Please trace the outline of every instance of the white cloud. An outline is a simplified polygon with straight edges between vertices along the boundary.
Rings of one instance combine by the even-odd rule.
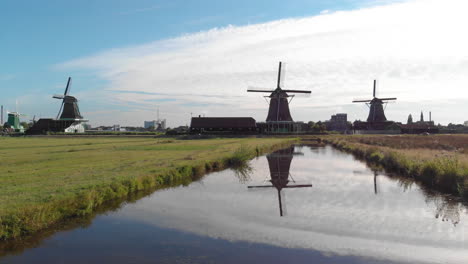
[[[252,116],[260,121],[265,120],[267,109],[264,100],[257,94],[245,93],[248,86],[275,88],[277,64],[280,60],[288,62],[285,88],[312,90],[312,97],[294,99],[291,108],[294,119],[303,121],[325,119],[336,112],[344,110],[350,112],[350,119],[365,119],[367,115],[365,105],[351,105],[352,99],[371,96],[372,79],[379,79],[379,94],[383,96],[397,96],[398,101],[387,108],[387,117],[397,121],[404,121],[410,112],[414,114],[422,110],[438,109],[432,116],[444,117],[435,122],[461,122],[465,120],[465,114],[459,111],[459,106],[449,104],[455,99],[459,102],[468,102],[468,94],[465,90],[468,80],[468,37],[464,32],[468,21],[465,11],[468,7],[468,2],[461,0],[416,0],[406,2],[366,8],[352,11],[340,11],[307,18],[287,19],[261,24],[220,28],[132,47],[117,49],[63,63],[57,66],[62,69],[91,69],[101,78],[110,82],[106,90],[106,96],[121,104],[131,103],[149,109],[159,104],[162,113],[170,114],[169,125],[185,124],[190,113],[204,113],[210,116]],[[154,111],[140,112],[139,124],[145,119],[154,118]],[[87,118],[102,121],[96,114]],[[439,107],[444,102],[448,102],[444,108]]]

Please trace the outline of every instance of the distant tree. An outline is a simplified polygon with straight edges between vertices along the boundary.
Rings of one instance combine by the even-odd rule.
[[[320,121],[316,122],[312,127],[312,130],[315,132],[323,132],[327,130],[326,125],[326,124]]]
[[[23,126],[23,127],[25,130],[29,128],[29,124],[26,122],[20,122],[20,125]]]

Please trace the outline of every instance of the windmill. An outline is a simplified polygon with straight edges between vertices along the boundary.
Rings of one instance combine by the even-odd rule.
[[[290,165],[294,155],[301,155],[301,153],[294,152],[294,147],[289,147],[291,148],[276,151],[272,153],[267,155],[268,165],[269,163],[270,177],[271,178],[269,181],[272,185],[266,185],[248,186],[249,189],[256,188],[277,188],[280,216],[283,216],[283,207],[281,194],[283,189],[288,188],[297,188],[312,187],[312,184],[297,184],[290,185],[290,180],[295,183],[296,183],[292,177],[290,173]]]
[[[16,111],[12,112],[7,111],[7,115],[8,117],[7,121],[4,125],[8,128],[12,129],[13,132],[23,133],[24,132],[24,128],[21,124],[20,119],[21,116],[27,116],[24,114],[19,113],[18,108],[18,100],[16,100],[16,105],[15,110]]]
[[[266,90],[248,89],[247,92],[271,93],[269,96],[264,96],[270,98],[268,115],[266,121],[269,122],[293,122],[289,109],[289,105],[294,95],[290,95],[287,93],[299,93],[310,94],[312,91],[300,90],[283,90],[282,87],[284,75],[285,68],[283,63],[279,61],[279,68],[278,73],[277,86],[275,90]],[[291,100],[287,99],[291,96]]]
[[[373,97],[373,99],[365,100],[354,100],[353,103],[366,103],[366,105],[368,105],[370,109],[368,119],[367,117],[367,122],[371,123],[380,122],[386,122],[387,120],[385,116],[384,111],[383,105],[384,103],[388,103],[387,101],[395,100],[398,98],[377,98],[376,95],[376,88],[377,82],[378,81],[374,80]]]
[[[78,105],[78,100],[74,97],[69,95],[70,90],[71,86],[71,81],[72,83],[71,77],[69,77],[67,83],[65,90],[63,95],[54,95],[53,98],[62,100],[62,103],[59,111],[57,117],[57,119],[64,120],[72,120],[83,119],[83,118],[80,113]]]

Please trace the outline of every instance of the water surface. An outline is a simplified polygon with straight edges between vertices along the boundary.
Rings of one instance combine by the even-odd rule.
[[[373,170],[351,156],[328,147],[297,146],[292,149],[287,149],[250,161],[251,172],[231,170],[212,173],[186,187],[180,187],[159,191],[134,203],[124,205],[119,209],[97,217],[87,226],[57,233],[39,242],[35,246],[13,255],[14,251],[6,252],[0,263],[24,263],[33,262],[56,263],[236,263],[456,263],[465,263],[468,258],[468,245],[464,242],[468,233],[467,208],[454,198],[425,190],[410,181]],[[253,186],[262,188],[247,188]]]

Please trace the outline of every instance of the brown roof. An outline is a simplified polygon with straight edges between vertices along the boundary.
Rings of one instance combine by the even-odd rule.
[[[251,128],[256,127],[256,120],[251,117],[192,117],[191,124],[191,128]]]

